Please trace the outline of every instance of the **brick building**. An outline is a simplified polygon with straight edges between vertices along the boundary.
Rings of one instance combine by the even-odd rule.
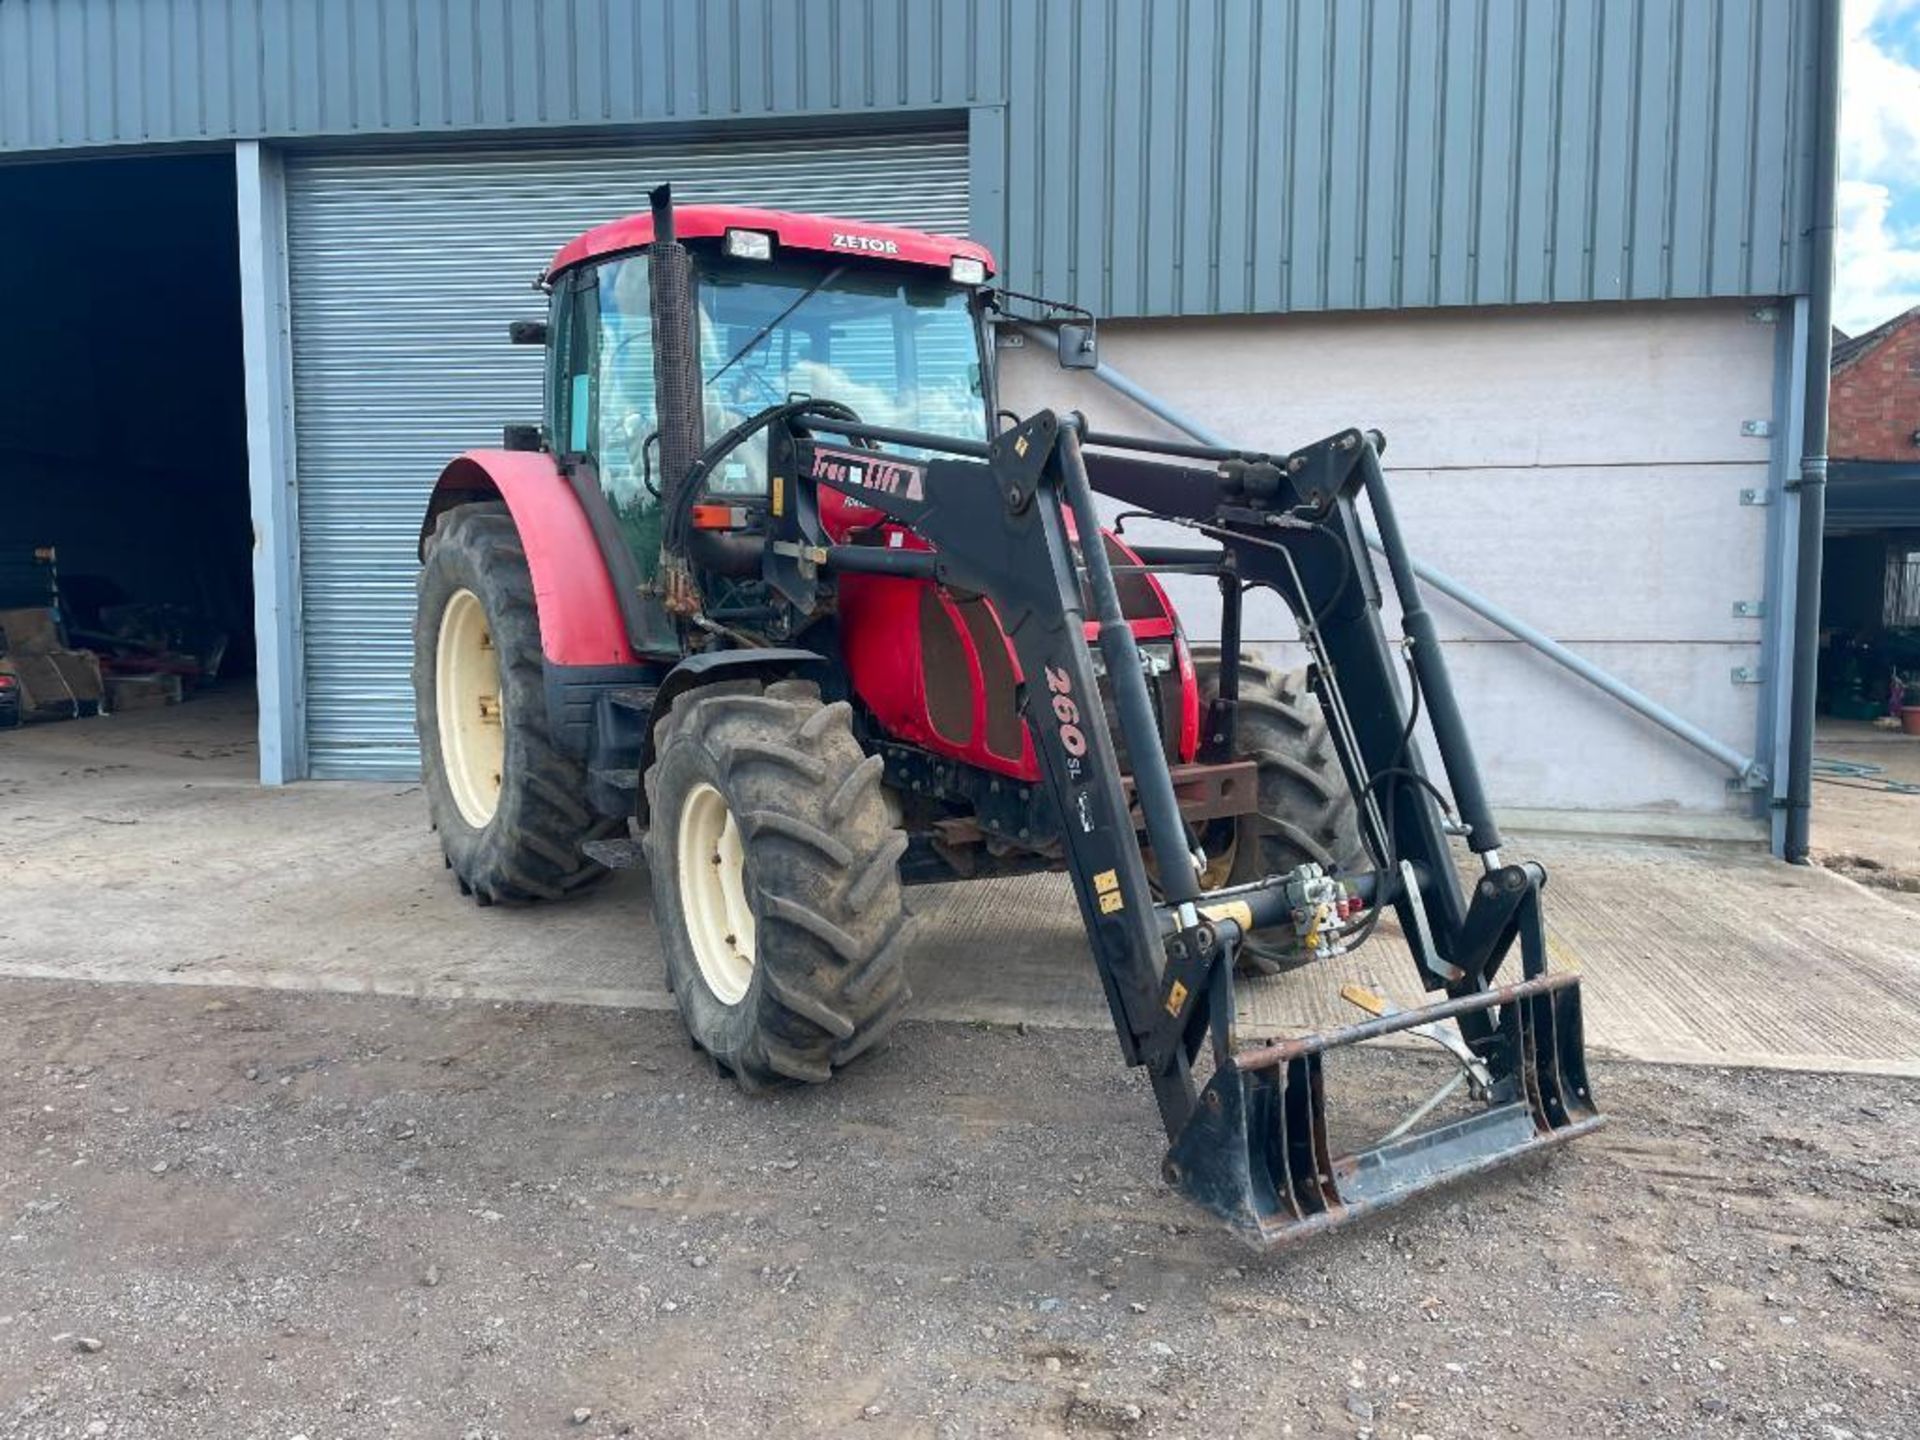
[[[1895,463],[1920,461],[1920,305],[1858,337],[1836,340],[1833,351],[1829,454],[1837,460]]]
[[[1909,677],[1920,674],[1920,307],[1915,307],[1856,338],[1836,338],[1833,350],[1829,450],[1830,458],[1822,611],[1826,648],[1822,666],[1822,695],[1830,712],[1859,716],[1883,704],[1892,670]]]

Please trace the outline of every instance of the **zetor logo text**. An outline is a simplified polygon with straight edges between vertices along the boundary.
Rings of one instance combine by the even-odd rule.
[[[921,467],[901,462],[873,459],[871,455],[816,449],[812,469],[812,478],[914,500],[924,499],[924,487]]]
[[[898,254],[898,245],[894,241],[875,237],[835,232],[832,237],[832,247],[891,255]]]

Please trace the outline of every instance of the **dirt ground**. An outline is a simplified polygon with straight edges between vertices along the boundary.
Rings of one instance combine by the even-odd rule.
[[[1814,793],[1813,834],[1815,858],[1826,867],[1879,890],[1885,891],[1920,909],[1920,794],[1891,793],[1880,783],[1882,779],[1920,786],[1920,739],[1859,723],[1823,721],[1817,742],[1818,757],[1880,768],[1881,777],[1854,778],[1829,775],[1817,777]]]
[[[918,1024],[828,1088],[750,1101],[719,1081],[690,1053],[672,1015],[589,1008],[0,979],[0,1050],[7,1086],[0,1140],[0,1436],[434,1437],[784,1435],[1697,1436],[1920,1436],[1920,1083],[1601,1063],[1594,1084],[1613,1125],[1575,1147],[1275,1257],[1255,1255],[1159,1185],[1157,1131],[1146,1092],[1097,1034]],[[1422,1092],[1438,1072],[1398,1051],[1329,1072],[1375,1109]]]

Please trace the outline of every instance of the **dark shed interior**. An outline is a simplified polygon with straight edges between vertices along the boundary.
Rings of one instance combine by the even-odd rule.
[[[253,670],[251,546],[234,173],[229,153],[0,165],[0,266],[10,281],[8,357],[0,390],[0,609],[39,603],[54,584],[68,645],[96,651],[111,671],[118,640],[147,648],[125,662],[139,669],[142,655],[170,649],[216,661],[217,675],[188,676],[188,690]]]

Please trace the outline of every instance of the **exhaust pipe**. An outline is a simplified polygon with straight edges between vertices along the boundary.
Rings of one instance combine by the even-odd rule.
[[[676,238],[670,185],[661,185],[649,193],[655,236],[649,248],[649,286],[653,320],[652,347],[663,513],[675,515],[690,471],[704,448],[704,422],[695,324],[694,279],[691,252]]]

